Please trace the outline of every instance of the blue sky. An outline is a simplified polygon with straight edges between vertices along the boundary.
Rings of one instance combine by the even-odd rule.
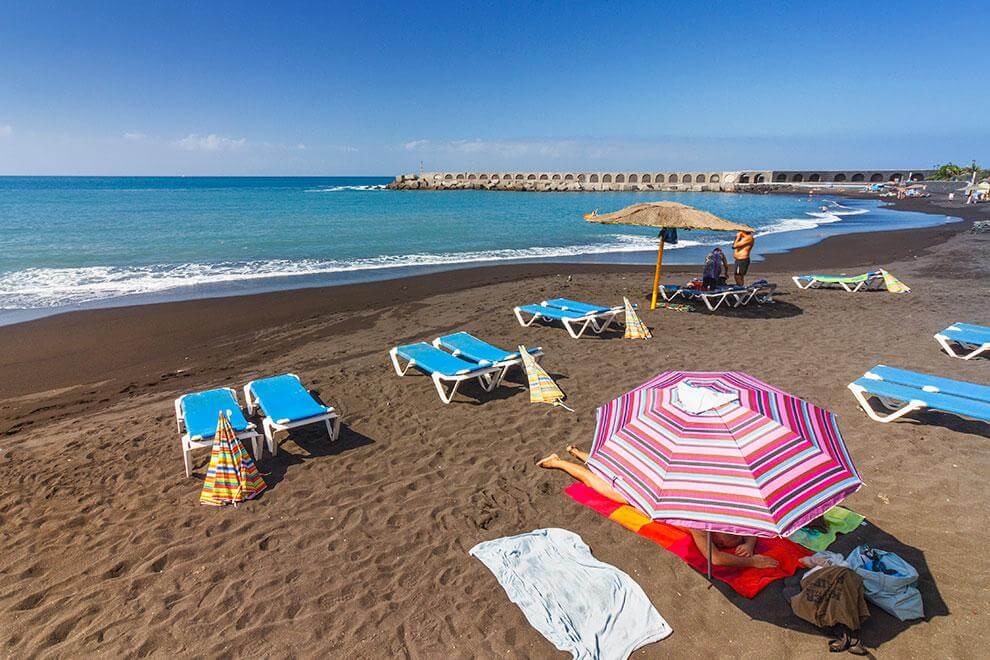
[[[132,2],[5,2],[0,33],[0,174],[370,175],[427,169],[557,169],[918,168],[945,161],[990,160],[990,88],[986,75],[987,11],[986,3],[723,3],[334,3]]]

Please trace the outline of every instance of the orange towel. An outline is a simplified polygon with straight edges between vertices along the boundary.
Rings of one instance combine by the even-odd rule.
[[[580,483],[574,483],[565,490],[566,494],[576,501],[619,523],[624,527],[658,544],[679,557],[699,572],[707,575],[707,561],[698,549],[689,533],[674,526],[658,521],[652,520],[631,506],[621,504],[600,495],[590,488]],[[813,553],[797,544],[783,538],[759,538],[756,547],[758,553],[774,557],[780,563],[778,568],[742,568],[715,566],[711,569],[713,578],[723,581],[744,597],[752,598],[773,581],[792,575],[800,567],[798,560]]]

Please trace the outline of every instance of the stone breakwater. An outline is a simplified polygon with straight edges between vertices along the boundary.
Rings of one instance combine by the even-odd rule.
[[[833,184],[838,186],[901,181],[924,181],[933,170],[903,170],[791,171],[756,170],[742,171],[646,172],[519,172],[497,173],[462,172],[427,172],[399,175],[386,187],[401,190],[493,190],[549,192],[640,191],[711,191],[715,192],[756,191],[766,186],[795,184],[800,186]]]

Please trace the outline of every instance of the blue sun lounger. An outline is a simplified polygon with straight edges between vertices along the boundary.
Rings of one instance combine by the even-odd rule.
[[[190,477],[192,473],[191,453],[193,449],[212,447],[220,413],[225,413],[238,439],[252,441],[253,457],[260,458],[260,434],[256,431],[255,426],[246,419],[237,401],[235,391],[229,387],[182,395],[174,401],[178,431],[181,435],[181,443],[186,476]]]
[[[597,334],[601,334],[608,329],[619,314],[624,314],[624,306],[604,307],[564,298],[554,298],[540,303],[514,307],[514,314],[522,327],[528,327],[538,320],[547,321],[560,321],[572,338],[580,338],[589,327]],[[528,321],[523,315],[530,314]]]
[[[415,368],[431,378],[443,403],[449,404],[461,383],[465,380],[476,378],[485,392],[491,392],[499,383],[506,367],[485,360],[477,362],[469,361],[455,356],[425,342],[419,342],[414,344],[394,347],[388,352],[394,368],[399,377],[406,375],[410,368]],[[445,390],[444,383],[451,383],[449,392]],[[400,365],[400,358],[406,361],[405,365]]]
[[[879,365],[848,386],[860,405],[870,418],[882,423],[891,422],[913,411],[927,408],[946,412],[983,421],[990,422],[990,386],[945,378]],[[885,414],[878,413],[868,402],[868,396],[875,396],[884,407],[893,412]]]
[[[949,355],[965,360],[974,358],[990,350],[990,327],[963,323],[955,323],[939,333],[934,335],[935,339]]]
[[[435,347],[449,350],[453,356],[479,363],[486,363],[504,368],[499,380],[503,379],[510,367],[522,364],[522,358],[519,352],[509,352],[481,340],[466,332],[459,332],[439,337],[432,342]],[[543,353],[542,348],[538,347],[526,349],[538,362]]]
[[[273,456],[277,453],[277,445],[274,438],[276,432],[321,422],[325,423],[331,442],[335,441],[339,433],[340,419],[333,407],[326,406],[316,401],[302,385],[300,379],[295,374],[285,374],[277,376],[251,381],[243,388],[249,414],[253,414],[256,407],[261,409],[263,428],[269,450]]]

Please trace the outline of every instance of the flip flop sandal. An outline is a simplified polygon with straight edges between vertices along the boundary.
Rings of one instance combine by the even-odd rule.
[[[828,646],[831,653],[836,653],[846,651],[850,645],[850,640],[847,634],[845,632],[838,638],[829,640]]]
[[[859,656],[865,656],[869,654],[868,650],[862,645],[861,641],[857,638],[854,637],[849,640],[849,646],[846,650],[850,653]]]

